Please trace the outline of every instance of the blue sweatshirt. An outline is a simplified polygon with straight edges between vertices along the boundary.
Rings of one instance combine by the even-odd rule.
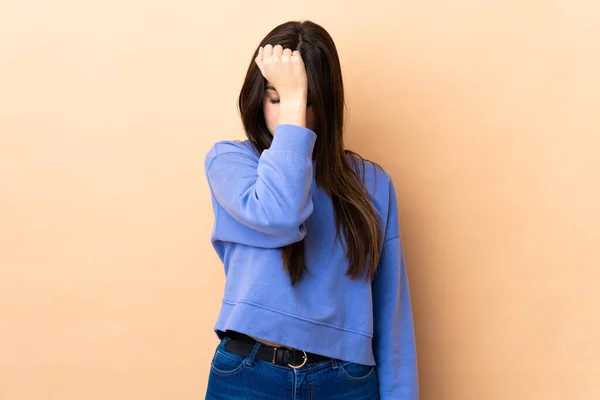
[[[312,155],[316,137],[314,131],[296,125],[277,125],[271,146],[260,155],[249,142],[221,141],[215,144],[206,155],[205,169],[211,193],[215,221],[211,237],[213,246],[224,265],[226,281],[222,306],[214,329],[220,337],[225,330],[232,330],[273,342],[338,359],[377,367],[381,400],[418,400],[417,360],[410,293],[402,247],[394,185],[389,175],[383,170],[367,162],[364,177],[366,186],[379,216],[384,235],[381,257],[374,281],[369,282],[362,278],[352,280],[345,275],[348,265],[343,247],[337,235],[331,198],[315,184]],[[292,286],[283,266],[280,247],[302,240],[305,244],[307,270],[296,285]]]

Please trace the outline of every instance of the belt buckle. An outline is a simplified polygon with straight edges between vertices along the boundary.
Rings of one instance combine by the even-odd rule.
[[[303,360],[301,364],[299,365],[293,365],[288,363],[288,366],[294,369],[298,369],[303,367],[307,362],[307,355],[305,351],[304,350],[300,350],[303,354]],[[295,354],[296,354],[294,349],[294,361],[295,359]]]

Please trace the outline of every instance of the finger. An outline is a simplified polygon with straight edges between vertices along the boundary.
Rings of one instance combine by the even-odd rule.
[[[273,46],[269,44],[267,44],[263,49],[263,60],[267,58],[271,57],[273,50]]]
[[[291,58],[292,54],[292,53],[291,49],[287,48],[285,48],[281,56],[281,61],[284,62],[289,62]]]
[[[273,56],[277,56],[280,57],[282,55],[283,51],[283,47],[280,45],[276,45],[273,49]]]
[[[303,61],[300,52],[296,50],[296,51],[293,52],[292,55],[291,61],[293,62],[302,63]]]

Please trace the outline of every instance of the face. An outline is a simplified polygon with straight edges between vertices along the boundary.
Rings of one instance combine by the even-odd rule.
[[[271,134],[273,135],[278,122],[279,106],[279,96],[275,88],[268,82],[265,87],[265,93],[263,101],[263,110],[267,127]],[[314,130],[314,113],[309,102],[306,109],[306,127],[309,129]]]

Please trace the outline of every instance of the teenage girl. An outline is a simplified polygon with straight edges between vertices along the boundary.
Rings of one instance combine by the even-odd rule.
[[[220,141],[206,155],[205,170],[211,193],[215,221],[211,238],[214,248],[224,265],[226,280],[224,295],[215,330],[220,340],[212,361],[206,399],[418,400],[417,360],[410,293],[402,247],[395,189],[390,175],[379,166],[346,149],[343,142],[344,94],[340,64],[333,40],[320,25],[307,21],[285,23],[272,30],[262,41],[253,56],[237,103],[247,138],[244,142]],[[385,62],[385,54],[375,54],[375,61]]]

